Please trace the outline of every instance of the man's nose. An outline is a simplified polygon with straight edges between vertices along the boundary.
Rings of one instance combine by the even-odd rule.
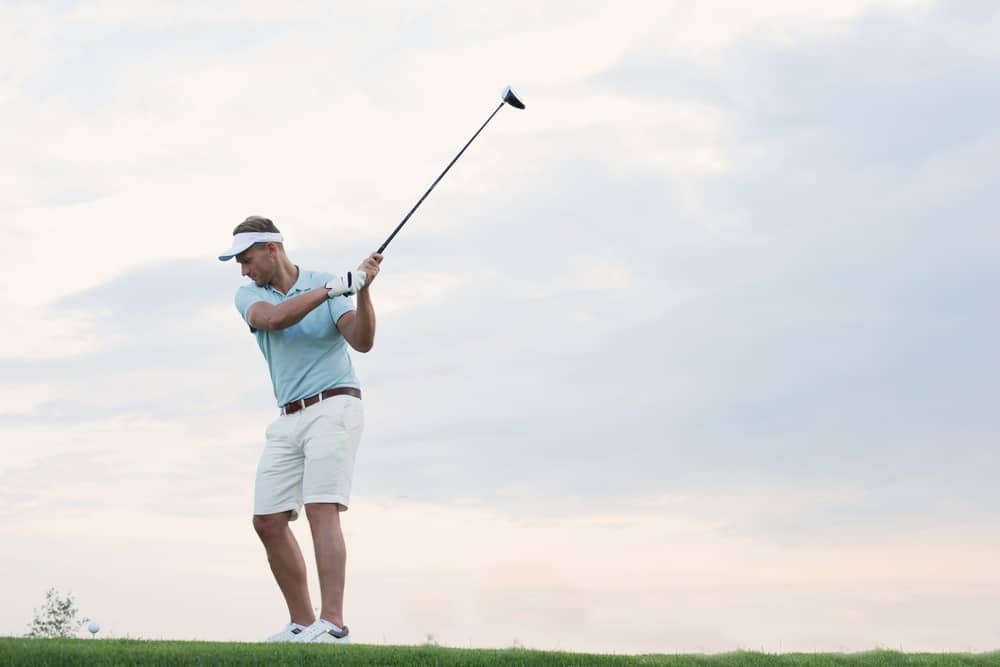
[[[248,268],[246,264],[242,264],[241,267],[241,275],[243,276],[247,276],[248,274]]]

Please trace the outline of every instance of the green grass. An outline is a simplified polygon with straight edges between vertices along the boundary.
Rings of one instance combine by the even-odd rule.
[[[830,666],[873,667],[918,666],[1000,666],[1000,652],[979,654],[913,654],[887,651],[847,654],[770,654],[742,652],[713,655],[599,655],[537,651],[523,649],[491,650],[445,648],[434,646],[310,645],[114,640],[0,638],[0,665],[63,666],[174,665],[264,665],[271,666],[292,665],[425,666],[480,665],[543,666],[566,665],[594,666],[613,665],[661,665],[675,667],[793,666],[824,667]]]

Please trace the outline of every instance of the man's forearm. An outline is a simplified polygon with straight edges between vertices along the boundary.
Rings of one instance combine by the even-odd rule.
[[[369,349],[373,346],[376,326],[376,319],[373,305],[370,293],[368,289],[364,289],[358,292],[357,297],[355,319],[355,333],[359,348],[365,349]]]
[[[317,288],[287,300],[266,310],[259,319],[256,315],[252,319],[252,325],[257,328],[268,330],[275,330],[287,328],[298,323],[311,311],[328,300],[328,290],[324,288]]]

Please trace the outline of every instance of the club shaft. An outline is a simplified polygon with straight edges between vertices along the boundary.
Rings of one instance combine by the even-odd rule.
[[[379,248],[377,252],[381,254],[424,200],[430,193],[438,183],[486,126],[505,104],[505,102],[501,102],[493,112],[457,154],[411,209]]]

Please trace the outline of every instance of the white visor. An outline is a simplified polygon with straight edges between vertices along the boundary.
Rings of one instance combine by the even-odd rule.
[[[277,233],[247,232],[234,234],[231,247],[223,254],[219,255],[219,260],[226,261],[243,252],[256,243],[267,242],[279,243],[283,241],[282,235]]]

